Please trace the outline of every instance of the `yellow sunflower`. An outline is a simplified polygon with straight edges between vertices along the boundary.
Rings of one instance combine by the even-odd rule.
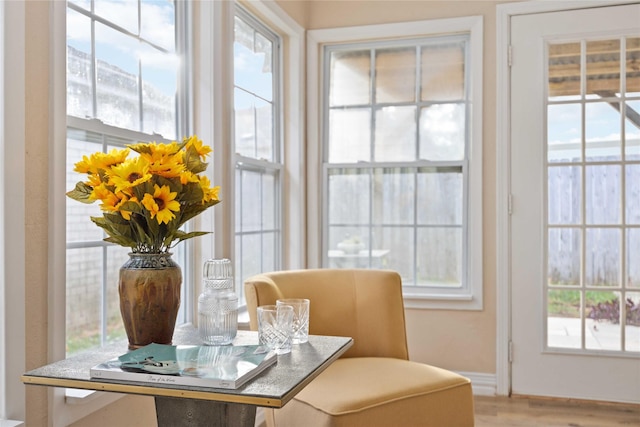
[[[197,138],[198,137],[194,135],[185,140],[187,141],[186,148],[193,147],[201,158],[204,159],[212,150],[210,146],[204,145],[202,141]]]
[[[180,146],[175,140],[170,143],[149,143],[149,147],[153,155],[154,154],[164,156],[170,156],[174,155],[180,151]]]
[[[182,155],[176,141],[169,144],[157,144],[151,143],[147,145],[145,150],[140,151],[140,156],[148,161],[150,173],[168,178],[173,178],[178,177],[186,170],[182,159]],[[135,149],[141,148],[137,146]]]
[[[122,209],[122,205],[126,202],[132,202],[139,203],[138,199],[135,197],[128,197],[126,194],[122,193],[117,194],[121,197],[120,203],[118,203],[115,207],[116,210],[120,212],[121,216],[126,220],[130,220],[131,216],[131,211],[129,211]]]
[[[98,152],[93,154],[89,157],[83,155],[83,159],[75,164],[74,171],[81,173],[88,173],[96,176],[100,170],[106,170],[113,166],[117,165],[124,162],[130,151],[129,149],[125,149],[119,150],[114,148],[108,153]]]
[[[203,202],[215,201],[219,201],[219,191],[220,187],[218,186],[212,188],[209,179],[205,176],[200,176],[200,185],[204,194],[203,198]]]
[[[149,169],[150,173],[168,178],[174,178],[179,177],[185,171],[185,167],[182,161],[182,159],[177,156],[163,156],[153,155],[149,164]]]
[[[154,193],[153,195],[146,193],[142,201],[143,206],[151,213],[151,219],[155,217],[159,224],[163,223],[168,224],[175,216],[174,212],[179,212],[180,208],[180,205],[178,201],[174,200],[178,192],[171,192],[169,186],[163,185],[165,186],[160,187],[156,184],[154,187]]]
[[[95,153],[97,154],[94,162],[99,169],[107,170],[112,167],[123,163],[126,159],[130,151],[129,149],[123,149],[119,150],[114,148],[108,153]]]
[[[198,183],[200,182],[198,175],[195,174],[190,171],[186,170],[180,174],[180,181],[182,185],[185,185],[191,182]]]
[[[139,157],[134,159],[129,159],[118,165],[112,167],[108,173],[110,177],[110,184],[114,185],[116,193],[124,191],[150,180],[152,176],[149,172],[149,165],[146,159]]]
[[[140,142],[139,143],[126,145],[129,147],[129,148],[139,153],[143,153],[152,151],[151,150],[150,145],[152,145],[156,143]]]
[[[67,196],[84,203],[98,202],[103,213],[103,217],[91,217],[92,221],[105,230],[108,236],[105,241],[130,248],[133,252],[156,253],[165,253],[178,242],[207,233],[205,232],[183,232],[179,229],[190,219],[219,202],[219,187],[214,187],[204,173],[208,166],[204,159],[212,152],[211,147],[205,145],[195,136],[183,138],[180,142],[173,141],[169,143],[147,142],[133,144],[121,149],[112,149],[106,153],[102,151],[85,156],[75,164],[75,171],[85,175],[82,181],[77,182],[74,189],[67,192]],[[135,158],[128,159],[132,151]]]
[[[94,188],[92,192],[89,196],[90,200],[101,200],[100,208],[104,211],[113,211],[117,210],[114,207],[121,201],[105,184],[100,184]]]
[[[89,174],[88,175],[88,180],[86,183],[93,188],[94,188],[107,183],[102,181],[102,175],[101,175],[97,173],[91,173]]]
[[[85,155],[84,155],[81,161],[76,162],[74,167],[74,171],[80,173],[86,173],[93,174],[97,173],[97,169],[90,159],[94,157],[92,154],[91,158]]]

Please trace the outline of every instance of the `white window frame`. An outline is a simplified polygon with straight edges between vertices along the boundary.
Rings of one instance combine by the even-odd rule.
[[[50,228],[51,244],[49,249],[50,283],[52,289],[49,308],[52,327],[50,339],[52,351],[51,360],[60,360],[66,357],[65,331],[66,327],[65,312],[66,287],[65,280],[66,224],[64,195],[66,191],[66,144],[62,143],[67,137],[67,125],[72,125],[79,120],[67,120],[66,111],[66,20],[67,6],[66,2],[52,2],[50,12],[52,17],[51,40],[52,51],[51,90],[52,96],[51,113],[53,130],[51,140],[56,142],[50,148],[50,169],[51,173],[50,198],[53,202],[50,218]],[[60,388],[51,388],[52,423],[54,427],[69,425],[122,398],[122,394]],[[186,319],[191,318],[193,313],[191,304],[186,304]],[[186,292],[186,301],[193,300],[193,288]],[[187,35],[187,40],[176,40],[176,44],[180,43],[191,44],[191,35]],[[190,23],[191,18],[188,14],[186,28],[193,28]],[[178,92],[191,89],[178,86]],[[191,126],[181,117],[182,123],[187,127]],[[191,57],[187,57],[187,62],[192,62]],[[106,125],[94,124],[99,128]]]
[[[235,192],[235,166],[233,149],[233,84],[234,2],[199,2],[198,26],[201,32],[196,66],[198,78],[195,82],[194,91],[197,95],[195,109],[195,131],[201,139],[213,142],[213,182],[221,187],[221,203],[197,217],[204,224],[215,224],[215,230],[221,231],[200,239],[197,244],[197,252],[202,260],[212,256],[233,258],[235,253],[234,234],[235,205],[233,199]],[[240,5],[265,23],[282,38],[282,56],[286,58],[282,67],[283,82],[281,107],[282,127],[282,160],[284,164],[282,199],[286,201],[283,205],[281,238],[283,251],[281,263],[283,269],[304,268],[306,252],[304,154],[303,143],[304,129],[304,29],[291,18],[274,2],[261,1],[238,1]],[[246,307],[241,307],[239,327],[249,328]]]
[[[282,231],[283,223],[282,219],[283,205],[282,190],[284,162],[282,152],[283,148],[282,139],[282,129],[283,125],[282,116],[283,111],[282,100],[282,85],[283,81],[282,74],[283,65],[282,56],[282,41],[280,36],[268,25],[263,22],[253,13],[240,5],[235,5],[234,16],[240,19],[254,30],[272,42],[273,67],[272,72],[273,93],[272,97],[273,113],[272,122],[273,126],[272,137],[273,158],[270,160],[244,156],[236,152],[232,155],[236,171],[248,171],[273,175],[276,181],[274,231],[276,236],[274,246],[275,269],[279,269],[282,264]],[[244,290],[242,284],[247,277],[242,277],[241,268],[242,256],[241,259],[235,259],[235,279],[240,299],[244,303]],[[234,246],[238,237],[246,233],[237,229],[239,225],[234,223]],[[237,174],[234,174],[234,186],[238,188]],[[234,136],[232,141],[236,141],[235,126],[232,131]],[[239,254],[238,247],[235,247],[234,254]],[[238,207],[238,200],[234,200],[234,205]],[[263,234],[262,230],[257,234]],[[236,86],[234,81],[234,91]]]
[[[470,80],[471,84],[470,103],[471,142],[468,148],[469,157],[468,186],[468,204],[467,235],[464,241],[467,246],[467,261],[464,267],[469,285],[464,293],[416,293],[405,287],[405,307],[423,309],[441,309],[482,310],[483,304],[482,246],[482,66],[483,17],[479,16],[458,18],[377,25],[308,31],[307,39],[308,123],[308,151],[307,155],[308,175],[307,194],[316,196],[308,198],[309,226],[309,265],[316,268],[322,265],[323,254],[326,250],[321,243],[327,241],[324,235],[322,212],[322,157],[323,107],[320,93],[324,77],[322,73],[323,46],[368,41],[382,41],[388,39],[412,39],[440,35],[466,33],[470,34],[469,57],[471,71]]]

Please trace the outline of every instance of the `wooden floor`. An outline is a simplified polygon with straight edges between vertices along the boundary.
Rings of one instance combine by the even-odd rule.
[[[628,426],[640,427],[640,405],[609,404],[597,402],[574,401],[561,399],[552,399],[517,397],[497,397],[475,396],[475,427],[511,426],[518,427],[595,427]]]

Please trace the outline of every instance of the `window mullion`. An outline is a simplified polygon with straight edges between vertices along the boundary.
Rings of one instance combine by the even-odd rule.
[[[375,49],[372,49],[370,53],[369,88],[369,92],[370,124],[370,161],[375,163],[376,153],[375,149],[376,145],[376,121],[377,103],[376,80],[377,76],[376,71],[376,64]]]
[[[377,76],[376,69],[377,65],[375,49],[371,49],[370,54],[369,84],[370,120],[370,160],[374,165],[376,161],[376,141],[377,137],[376,133],[377,101],[377,95],[376,84]],[[376,177],[375,168],[372,167],[369,171],[370,186],[369,191],[368,224],[368,237],[369,247],[371,250],[373,243],[373,231],[374,211],[376,204],[375,198],[376,192]],[[372,253],[370,249],[367,261],[367,266],[371,269],[372,257]],[[384,168],[379,178],[384,181]],[[361,223],[356,225],[360,227]]]
[[[416,61],[415,84],[415,100],[416,104],[415,113],[416,132],[415,139],[415,159],[420,159],[420,145],[421,129],[420,122],[421,112],[422,70],[422,63],[421,58],[422,46],[416,46]],[[419,240],[418,235],[419,231],[418,224],[418,202],[420,195],[418,192],[418,176],[419,168],[415,167],[413,175],[414,186],[413,223],[413,245],[416,249],[413,253],[413,260],[412,283],[418,285],[418,250]]]
[[[142,131],[145,129],[144,116],[143,90],[142,85],[143,85],[142,66],[142,60],[140,57],[138,61],[137,89],[138,95],[137,103],[138,103],[139,124],[139,128],[138,130]]]
[[[90,22],[91,30],[91,67],[92,99],[92,117],[98,117],[97,92],[98,82],[97,69],[96,40],[96,28],[95,30],[96,21],[92,19]],[[93,8],[93,1],[92,6]]]
[[[620,285],[621,289],[619,300],[621,350],[625,352],[627,344],[626,334],[627,330],[627,313],[626,309],[627,293],[627,261],[628,257],[627,252],[627,236],[626,193],[626,167],[627,163],[626,154],[626,128],[625,124],[627,108],[626,63],[627,41],[627,37],[621,37],[620,52],[620,120],[621,137],[622,144],[620,145],[621,155],[620,169],[621,173],[620,190],[620,201],[619,199],[620,210],[621,238],[619,252],[621,255],[619,277],[621,281]]]

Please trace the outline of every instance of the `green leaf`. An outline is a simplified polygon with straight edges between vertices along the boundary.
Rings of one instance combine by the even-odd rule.
[[[195,148],[191,147],[185,152],[184,161],[185,165],[188,170],[193,173],[196,174],[200,173],[206,170],[208,164],[201,160],[200,156]]]
[[[193,218],[204,211],[205,209],[204,205],[199,204],[197,205],[188,205],[181,208],[177,222],[179,226],[175,228],[179,228],[185,223],[189,220]]]
[[[189,220],[193,218],[203,212],[207,209],[221,202],[219,200],[213,200],[203,203],[193,204],[185,206],[180,213],[179,225],[181,226]]]
[[[67,196],[75,200],[79,201],[83,203],[90,204],[94,202],[94,200],[90,200],[90,196],[93,190],[93,188],[83,182],[78,182],[73,190],[66,193]]]
[[[115,224],[124,225],[128,225],[129,221],[124,218],[118,213],[104,213],[103,216],[108,222]]]
[[[147,219],[147,214],[145,210],[145,214],[132,214],[131,219],[131,227],[134,233],[137,237],[138,242],[146,244],[149,244],[153,242],[153,236],[157,234],[154,230],[149,227],[149,222]]]
[[[168,247],[174,246],[180,242],[188,239],[208,234],[212,232],[201,232],[199,231],[186,233],[182,231],[178,230],[171,236],[171,240],[165,239],[164,245]],[[172,244],[173,240],[177,240],[173,245]]]
[[[102,183],[106,183],[109,181],[109,177],[107,174],[105,169],[98,169],[98,174]],[[114,188],[114,186],[109,187],[112,188]]]
[[[184,138],[182,142],[178,144],[178,149],[181,150],[185,147],[188,142],[188,139],[186,138]]]
[[[103,238],[104,241],[112,243],[125,247],[135,248],[138,244],[133,240],[122,237],[111,236],[104,239]]]
[[[111,218],[107,217],[106,213],[104,217],[91,217],[91,219],[95,224],[104,229],[107,234],[111,236],[115,236],[126,237],[130,239],[133,237],[130,230],[128,223],[124,224],[115,221]]]
[[[150,180],[145,182],[134,187],[133,186],[133,191],[135,196],[141,203],[144,198],[144,195],[147,193],[153,196],[154,192],[153,178]]]
[[[115,243],[127,247],[133,247],[137,244],[128,225],[119,224],[117,221],[112,221],[117,215],[105,214],[105,217],[91,217],[91,220],[97,225],[105,230],[109,237],[104,241]],[[110,218],[107,218],[106,215],[110,215]]]
[[[134,149],[134,144],[133,144],[126,146],[129,148],[133,151],[135,152],[147,154],[152,154],[150,147],[146,146],[139,146],[135,148]]]
[[[151,213],[145,210],[145,224],[148,230],[149,230],[149,234],[153,236],[158,236],[160,233],[160,225],[157,220],[157,218],[151,218]]]
[[[179,194],[183,191],[183,186],[178,178],[171,179],[160,176],[157,176],[156,179],[157,184],[161,187],[165,185],[169,187],[171,192],[177,192],[179,196]]]
[[[189,183],[183,186],[183,191],[180,196],[180,202],[184,203],[195,204],[200,204],[204,196],[201,186],[197,183]]]
[[[121,205],[120,210],[128,211],[133,213],[142,214],[144,209],[142,205],[136,202],[128,201]]]

